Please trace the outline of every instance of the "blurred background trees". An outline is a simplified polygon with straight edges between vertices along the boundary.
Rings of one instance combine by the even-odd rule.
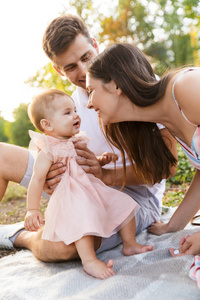
[[[200,4],[199,0],[158,0],[154,1],[146,0],[125,0],[101,1],[71,0],[66,6],[64,13],[78,14],[85,22],[89,28],[92,35],[99,42],[100,50],[113,43],[120,42],[128,42],[133,43],[139,47],[148,57],[154,68],[156,74],[161,75],[168,69],[186,65],[191,65],[200,66]],[[44,88],[53,87],[59,88],[71,94],[74,88],[66,79],[63,80],[56,72],[49,63],[34,76],[28,79],[27,83],[31,85]]]
[[[157,0],[153,1],[147,0],[115,0],[109,1],[105,0],[97,1],[93,0],[89,1],[85,0],[66,0],[66,5],[64,13],[70,13],[80,15],[90,29],[91,34],[99,43],[100,47],[100,51],[109,45],[116,42],[128,42],[133,43],[139,47],[148,57],[155,70],[156,74],[161,75],[168,69],[174,68],[185,65],[191,65],[200,66],[200,4],[199,0]],[[0,116],[0,141],[8,142],[24,146],[28,146],[29,141],[28,130],[33,128],[28,118],[26,110],[27,108],[26,104],[21,104],[13,113],[15,122],[9,122],[5,120]],[[28,78],[26,84],[32,87],[43,88],[48,88],[52,87],[60,89],[71,94],[75,88],[66,78],[62,78],[53,68],[50,62],[30,78]]]

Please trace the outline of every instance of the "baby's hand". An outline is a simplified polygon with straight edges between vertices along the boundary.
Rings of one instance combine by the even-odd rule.
[[[37,210],[31,210],[27,211],[25,218],[24,226],[26,230],[32,231],[36,231],[42,226],[43,222],[43,217],[40,211],[36,209]]]
[[[115,153],[106,152],[104,153],[99,157],[98,156],[98,160],[101,166],[103,166],[110,163],[111,162],[115,163],[118,159],[118,155],[114,154]]]

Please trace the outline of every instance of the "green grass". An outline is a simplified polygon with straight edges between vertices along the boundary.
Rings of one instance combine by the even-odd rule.
[[[164,206],[168,206],[175,207],[179,205],[182,201],[186,193],[186,192],[190,185],[190,183],[184,183],[181,185],[169,185],[168,181],[166,185],[166,190],[164,194],[163,203]]]
[[[2,199],[2,203],[4,203],[10,200],[11,200],[15,199],[13,200],[21,199],[25,197],[26,197],[27,189],[24,187],[17,184],[13,182],[9,182],[4,198]]]

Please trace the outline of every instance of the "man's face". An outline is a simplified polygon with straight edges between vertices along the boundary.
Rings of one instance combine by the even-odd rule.
[[[93,47],[88,41],[86,37],[81,34],[78,34],[74,41],[67,50],[63,53],[53,57],[54,64],[56,69],[60,75],[66,76],[70,82],[77,86],[79,86],[86,89],[86,71],[88,63],[98,54],[98,47],[95,42]]]

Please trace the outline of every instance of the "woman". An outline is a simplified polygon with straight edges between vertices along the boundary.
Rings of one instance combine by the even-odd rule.
[[[124,43],[122,44],[116,44],[108,48],[94,60],[88,68],[87,81],[87,87],[89,95],[89,99],[88,108],[94,108],[104,125],[105,133],[109,141],[120,149],[123,157],[124,150],[126,151],[130,160],[136,162],[135,167],[139,176],[141,176],[151,184],[169,176],[171,167],[176,165],[176,160],[166,146],[158,130],[156,123],[162,123],[181,145],[188,158],[197,169],[195,176],[189,189],[182,202],[168,223],[165,224],[157,221],[149,227],[149,232],[160,235],[164,233],[177,231],[184,228],[200,207],[198,184],[200,179],[200,130],[199,126],[200,122],[200,68],[192,68],[170,72],[158,81],[156,79],[151,66],[142,52],[137,47]],[[195,254],[200,253],[200,231],[194,235],[181,238],[179,250],[181,254]]]

